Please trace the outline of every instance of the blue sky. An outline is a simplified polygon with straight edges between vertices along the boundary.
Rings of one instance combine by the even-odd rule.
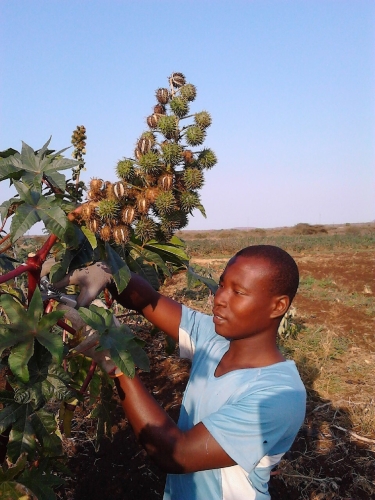
[[[174,71],[184,72],[188,81],[197,86],[198,94],[190,111],[208,110],[214,118],[204,145],[217,153],[219,162],[206,176],[206,183],[201,193],[208,219],[195,211],[187,229],[218,229],[247,226],[263,228],[294,225],[300,222],[330,224],[374,221],[375,62],[374,53],[375,3],[371,0],[306,0],[202,1],[133,0],[1,0],[0,37],[1,74],[0,79],[0,151],[12,147],[19,150],[23,141],[38,150],[52,134],[51,146],[56,150],[69,146],[72,131],[79,124],[85,125],[88,134],[85,180],[98,176],[108,180],[116,180],[115,165],[123,156],[132,156],[136,140],[147,127],[145,120],[155,104],[154,90],[167,84],[167,78]],[[0,202],[11,197],[8,183],[0,183]]]

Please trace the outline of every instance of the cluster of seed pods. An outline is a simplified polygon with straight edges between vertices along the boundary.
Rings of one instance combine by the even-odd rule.
[[[204,215],[204,209],[200,201],[199,192],[204,183],[204,170],[212,168],[217,162],[215,152],[202,146],[206,136],[206,130],[211,124],[211,115],[206,111],[190,114],[190,104],[196,99],[197,91],[195,85],[186,82],[184,74],[175,72],[168,78],[169,88],[158,88],[155,93],[156,100],[151,113],[146,120],[148,129],[142,133],[136,142],[133,157],[126,157],[119,161],[116,166],[117,182],[110,182],[95,178],[91,179],[88,199],[82,209],[82,221],[104,241],[112,241],[119,245],[125,245],[133,234],[143,243],[155,238],[159,241],[168,241],[175,232],[188,224],[188,216],[195,209],[199,209]]]

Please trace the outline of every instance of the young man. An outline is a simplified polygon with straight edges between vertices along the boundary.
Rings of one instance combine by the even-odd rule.
[[[297,290],[299,278],[297,265],[289,254],[280,248],[268,245],[249,246],[237,253],[228,263],[220,279],[219,288],[214,299],[213,316],[208,316],[190,309],[156,292],[146,281],[135,275],[120,296],[112,286],[113,296],[124,306],[139,311],[151,322],[179,343],[181,357],[189,357],[192,361],[191,374],[185,391],[178,424],[174,423],[147,390],[137,376],[131,379],[115,371],[115,367],[103,362],[103,354],[93,351],[92,357],[114,376],[124,411],[138,439],[155,462],[168,473],[164,496],[164,500],[217,500],[269,499],[268,484],[271,470],[291,446],[304,419],[306,398],[305,389],[293,361],[286,360],[277,348],[276,340],[279,323],[289,307]],[[69,278],[69,283],[81,284],[77,270]]]

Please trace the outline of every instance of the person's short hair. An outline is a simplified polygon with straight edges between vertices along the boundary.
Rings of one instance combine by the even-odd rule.
[[[295,260],[284,250],[279,247],[271,245],[254,245],[252,246],[246,247],[235,254],[234,258],[241,256],[245,258],[257,257],[268,261],[272,268],[273,275],[270,281],[270,293],[277,295],[287,295],[289,298],[291,303],[297,291],[299,283],[299,271]]]

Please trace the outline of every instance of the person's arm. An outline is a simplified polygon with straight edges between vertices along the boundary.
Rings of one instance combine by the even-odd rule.
[[[127,286],[123,292],[119,294],[115,285],[111,283],[109,290],[113,298],[126,308],[135,310],[139,312],[149,321],[176,341],[178,341],[180,320],[181,321],[182,308],[181,304],[157,292],[147,281],[132,272],[132,276]]]
[[[168,415],[151,395],[137,376],[131,379],[123,375],[115,378],[116,385],[125,414],[137,438],[154,462],[163,470],[168,473],[186,473],[231,466],[236,464],[212,436],[203,424],[199,423],[187,432],[182,432]]]

